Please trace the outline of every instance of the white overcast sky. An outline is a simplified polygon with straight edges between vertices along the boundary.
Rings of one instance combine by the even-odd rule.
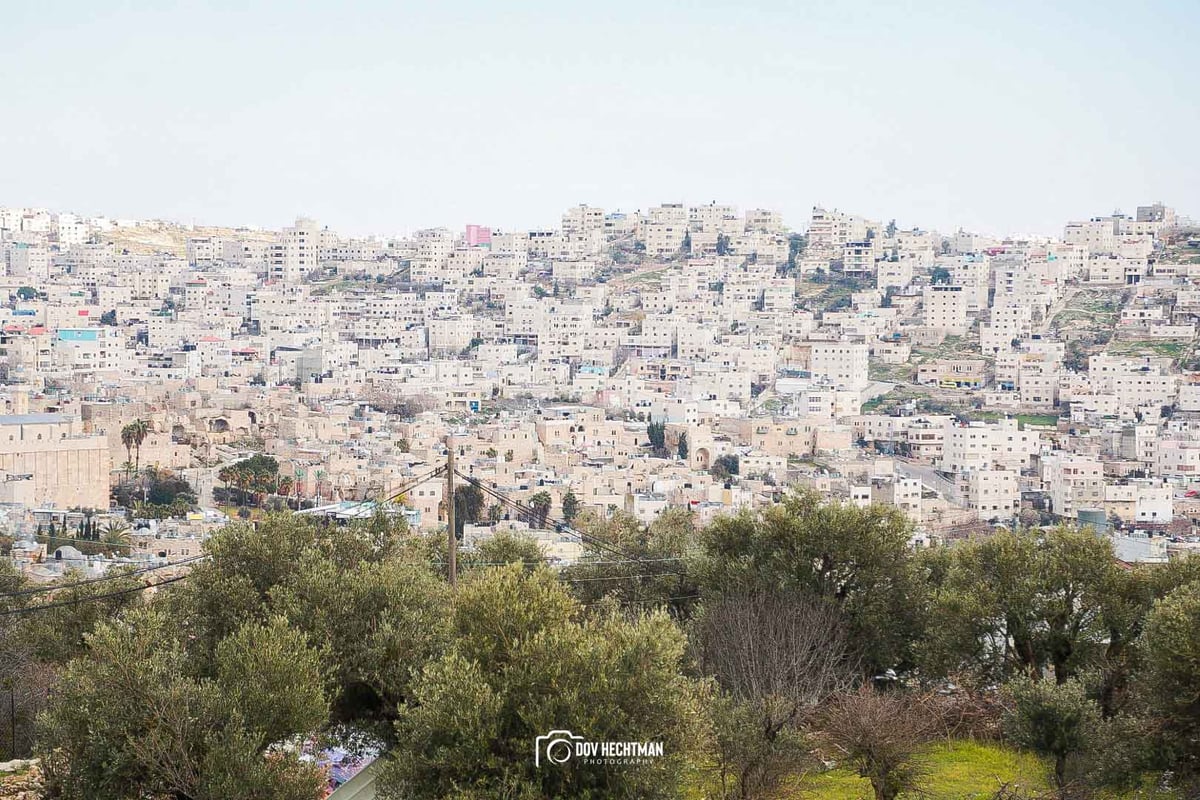
[[[278,227],[303,213],[348,234],[393,234],[425,226],[476,223],[505,228],[555,225],[563,208],[579,202],[628,211],[665,202],[719,202],[781,209],[788,224],[803,228],[813,203],[940,230],[1055,233],[1064,222],[1160,199],[1200,217],[1200,115],[1195,94],[1200,69],[1199,2],[802,2],[367,2],[107,3],[43,1],[6,4],[0,21],[0,205],[35,205],[90,214]]]

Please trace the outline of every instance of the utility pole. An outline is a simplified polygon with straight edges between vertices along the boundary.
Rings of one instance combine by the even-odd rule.
[[[456,564],[457,548],[455,504],[455,481],[454,444],[452,434],[448,434],[445,440],[447,451],[446,480],[446,503],[448,527],[447,556],[449,581],[452,588],[457,588],[457,568]]]
[[[10,696],[10,714],[11,758],[14,759],[18,758],[17,747],[16,721],[15,706],[15,681],[9,678],[8,685]]]

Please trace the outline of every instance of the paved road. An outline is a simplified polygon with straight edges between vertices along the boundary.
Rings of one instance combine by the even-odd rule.
[[[920,480],[924,486],[937,492],[952,502],[959,502],[959,493],[954,483],[941,475],[930,466],[915,463],[896,457],[894,461],[896,472],[903,477]]]

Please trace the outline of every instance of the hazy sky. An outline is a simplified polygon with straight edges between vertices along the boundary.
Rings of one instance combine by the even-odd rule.
[[[1200,217],[1200,116],[1194,95],[1200,71],[1200,2],[970,2],[743,3],[549,2],[113,2],[40,0],[0,5],[0,205],[35,205],[90,214],[278,227],[303,213],[346,233],[394,233],[425,226],[473,222],[507,228],[556,224],[562,209],[579,202],[628,211],[665,202],[721,202],[781,209],[790,225],[801,227],[815,203],[915,226],[1007,232],[1057,232],[1065,221],[1160,199]]]

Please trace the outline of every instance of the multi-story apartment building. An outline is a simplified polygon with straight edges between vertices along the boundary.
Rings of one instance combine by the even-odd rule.
[[[980,518],[989,520],[1010,518],[1016,514],[1020,506],[1019,473],[1013,470],[985,468],[981,468],[970,472],[967,481],[967,506],[979,513]]]
[[[841,253],[847,242],[867,240],[869,231],[873,235],[879,231],[881,226],[877,222],[873,222],[861,217],[835,210],[830,211],[820,207],[814,207],[812,213],[808,234],[808,247],[812,250],[834,254]]]
[[[318,269],[320,262],[320,252],[325,242],[322,231],[314,220],[299,217],[293,227],[284,228],[276,242],[268,246],[266,254],[268,276],[269,280],[289,285],[299,284],[306,275]]]
[[[869,346],[864,343],[842,342],[815,342],[811,343],[810,370],[813,375],[825,378],[835,385],[851,389],[860,389],[866,387],[869,382],[868,374],[869,362]]]
[[[943,445],[939,467],[946,472],[965,472],[996,467],[1017,471],[1031,463],[1032,456],[1038,452],[1040,437],[1035,433],[1021,429],[1017,421],[1010,418],[991,423],[977,421],[962,423],[952,419],[945,421],[943,431]]]
[[[944,330],[947,334],[960,335],[968,330],[967,303],[963,287],[949,284],[935,284],[924,288],[924,319],[927,327]]]
[[[1048,495],[1053,513],[1068,518],[1075,518],[1079,510],[1100,508],[1104,500],[1105,484],[1102,464],[1097,458],[1066,452],[1055,452],[1041,458],[1043,484]]]

